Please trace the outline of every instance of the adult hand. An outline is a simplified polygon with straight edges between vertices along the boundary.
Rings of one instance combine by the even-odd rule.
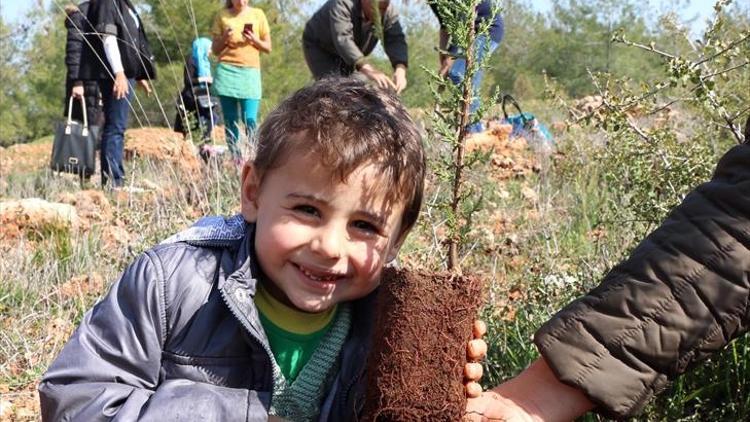
[[[363,73],[367,77],[375,83],[379,88],[384,89],[391,89],[395,90],[395,86],[392,80],[385,74],[369,64],[365,64],[360,67],[359,71]]]
[[[400,64],[396,66],[393,75],[393,82],[396,92],[399,94],[406,88],[407,84],[406,71],[406,67]]]
[[[468,342],[467,347],[467,362],[464,368],[465,388],[467,397],[472,398],[479,397],[482,393],[482,388],[479,382],[483,374],[482,364],[478,362],[485,358],[487,350],[487,343],[481,338],[486,332],[486,324],[480,320],[475,320],[473,324],[473,339]]]
[[[115,75],[115,79],[113,88],[113,92],[115,99],[119,100],[124,98],[128,95],[129,91],[129,86],[128,81],[124,73],[125,72],[120,72]]]
[[[83,98],[84,94],[84,89],[83,85],[77,85],[72,87],[71,94],[72,97],[77,99],[78,98]]]
[[[251,45],[257,48],[258,44],[258,39],[257,37],[252,30],[246,30],[248,31],[243,31],[242,34],[243,38],[248,41]]]
[[[444,77],[447,75],[453,63],[453,59],[449,56],[441,56],[440,63],[440,68],[438,72],[439,76]]]
[[[471,422],[486,422],[493,421],[516,422],[533,422],[542,421],[542,419],[529,413],[513,401],[493,391],[483,392],[478,398],[469,398],[467,401],[467,411],[464,420]]]
[[[560,382],[544,359],[540,357],[517,376],[495,387],[490,391],[483,393],[477,398],[471,398],[467,399],[466,420],[474,422],[499,421],[520,422],[535,421],[556,422],[571,421],[593,409],[594,405],[582,391]]]
[[[137,81],[139,82],[138,83],[141,88],[146,92],[147,96],[150,96],[152,92],[152,90],[148,80],[142,79]]]

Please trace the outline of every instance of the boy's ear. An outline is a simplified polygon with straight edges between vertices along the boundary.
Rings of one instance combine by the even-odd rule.
[[[245,220],[249,222],[255,222],[257,218],[257,200],[260,188],[260,176],[251,161],[249,159],[245,164],[242,171],[241,198],[241,212]]]

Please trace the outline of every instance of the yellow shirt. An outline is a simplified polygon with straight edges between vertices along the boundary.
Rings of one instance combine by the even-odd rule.
[[[264,12],[258,8],[247,8],[240,13],[235,15],[229,8],[223,8],[216,17],[214,21],[211,33],[214,39],[220,39],[227,28],[231,28],[232,32],[223,51],[219,52],[218,61],[231,64],[238,66],[260,68],[260,54],[259,50],[252,46],[242,35],[245,24],[253,24],[253,31],[257,38],[262,39],[266,38],[270,33],[268,22]]]

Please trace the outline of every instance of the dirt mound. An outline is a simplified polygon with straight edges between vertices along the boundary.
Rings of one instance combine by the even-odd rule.
[[[18,173],[31,172],[48,166],[51,154],[52,147],[51,142],[42,142],[44,143],[24,144],[18,144],[10,146],[6,148],[0,147],[0,175],[6,175],[12,173]]]
[[[136,156],[174,164],[184,171],[189,172],[197,171],[200,164],[192,144],[183,140],[180,135],[167,128],[132,128],[125,132],[125,159],[132,159]],[[5,175],[13,173],[29,173],[48,167],[52,148],[52,143],[51,139],[45,142],[41,141],[30,144],[16,144],[6,148],[0,147],[0,175]],[[216,128],[214,133],[216,138],[223,139],[223,128]]]
[[[484,151],[491,151],[491,173],[493,178],[497,180],[506,180],[513,177],[523,177],[540,170],[538,161],[528,146],[527,141],[523,138],[509,138],[512,127],[506,124],[499,124],[486,131],[471,136],[467,141],[466,148],[467,152],[479,150]]]
[[[58,230],[71,230],[80,226],[80,221],[75,207],[69,204],[54,203],[38,198],[28,198],[24,199],[4,201],[0,202],[0,241],[14,240],[24,234],[43,234],[47,232]]]
[[[90,228],[92,224],[99,223],[111,220],[113,215],[111,206],[109,201],[102,191],[94,190],[84,190],[75,192],[65,192],[60,194],[57,199],[58,202],[74,206],[80,219],[84,228]]]
[[[184,172],[189,174],[200,170],[200,163],[192,144],[181,139],[180,135],[167,128],[140,128],[128,130],[125,135],[125,158],[129,160],[136,157],[148,159],[158,162],[164,162],[173,164]]]

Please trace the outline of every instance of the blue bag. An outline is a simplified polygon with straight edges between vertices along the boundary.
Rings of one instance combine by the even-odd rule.
[[[531,144],[537,143],[541,146],[551,146],[554,141],[551,133],[546,126],[540,123],[536,117],[530,113],[522,111],[517,101],[510,94],[505,94],[502,98],[502,109],[504,118],[503,122],[511,125],[513,129],[509,137],[523,137]],[[508,115],[506,107],[509,103],[517,109],[518,114]]]

